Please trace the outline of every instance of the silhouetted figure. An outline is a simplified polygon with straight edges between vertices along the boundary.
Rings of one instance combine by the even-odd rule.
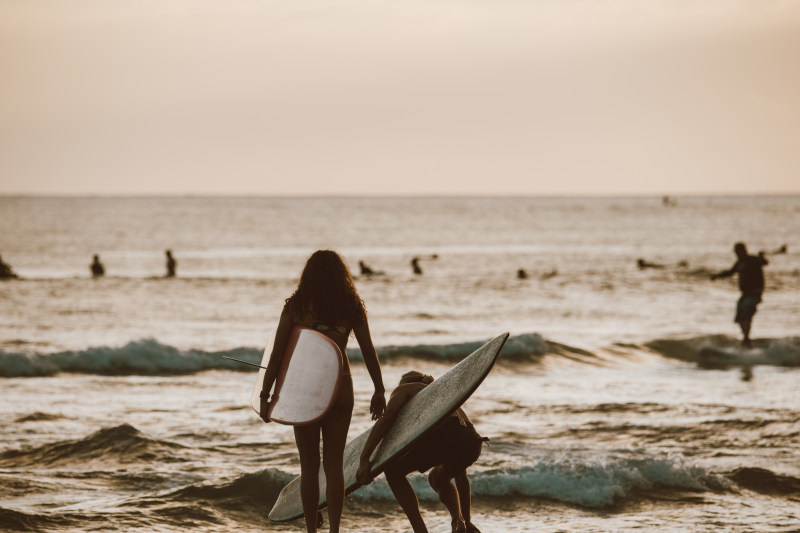
[[[176,269],[177,263],[172,254],[171,250],[166,250],[165,255],[166,253],[166,277],[176,277]]]
[[[411,261],[410,263],[412,267],[413,273],[416,275],[421,275],[424,273],[419,265],[419,259],[418,257],[414,257]]]
[[[677,205],[677,203],[674,199],[667,195],[666,195],[662,197],[662,205],[666,207],[671,207]]]
[[[407,516],[415,533],[427,533],[427,529],[421,516],[417,497],[406,476],[415,471],[422,473],[432,468],[428,478],[431,487],[437,494],[450,513],[452,532],[481,533],[471,522],[471,503],[470,484],[466,471],[480,456],[483,442],[488,440],[478,434],[465,412],[460,408],[436,429],[417,443],[400,459],[384,471],[385,477],[396,499]],[[397,388],[392,392],[383,417],[376,422],[368,437],[361,454],[357,477],[362,484],[370,484],[369,457],[384,437],[404,405],[415,395],[433,381],[433,377],[413,370],[403,375]]]
[[[518,269],[517,274],[517,278],[521,280],[528,279],[528,276],[527,272],[523,269]]]
[[[743,335],[742,346],[751,347],[750,332],[753,317],[756,312],[757,306],[761,301],[764,288],[764,281],[763,266],[769,264],[761,251],[756,257],[748,254],[745,244],[738,241],[734,246],[734,252],[738,259],[730,269],[711,275],[711,280],[727,277],[737,274],[741,295],[737,303],[737,309],[734,321],[739,324]]]
[[[296,326],[311,328],[335,342],[342,354],[342,376],[334,401],[327,412],[318,420],[293,427],[300,460],[300,470],[303,480],[300,493],[307,533],[315,532],[322,515],[318,512],[319,492],[318,475],[320,464],[320,437],[322,441],[322,459],[327,483],[326,492],[330,533],[338,533],[345,499],[344,451],[354,406],[354,390],[347,350],[348,340],[353,333],[361,349],[362,359],[375,388],[369,408],[373,421],[383,416],[386,404],[380,363],[371,338],[366,309],[355,287],[349,270],[338,254],[330,250],[318,250],[309,257],[303,270],[297,288],[285,302],[262,383],[260,410],[263,421],[270,422],[268,416],[271,390],[278,377],[292,331]]]
[[[4,262],[3,261],[0,255],[0,279],[17,279],[18,275],[14,272],[10,265]]]
[[[105,270],[103,264],[101,263],[97,254],[93,255],[93,261],[90,266],[90,269],[93,277],[95,278],[104,276]]]
[[[655,263],[649,262],[642,258],[637,259],[637,267],[642,270],[650,268],[659,269],[664,268],[664,265],[659,264]]]
[[[367,265],[362,261],[359,261],[360,274],[365,275],[374,275],[375,272]]]
[[[373,276],[379,276],[384,275],[384,271],[377,271],[373,269],[366,264],[362,261],[359,261],[360,274],[368,277]]]

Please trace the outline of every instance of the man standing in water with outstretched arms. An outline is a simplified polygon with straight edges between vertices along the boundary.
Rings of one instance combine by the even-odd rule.
[[[406,476],[414,471],[424,472],[432,468],[428,477],[431,486],[450,513],[452,533],[481,533],[471,522],[471,504],[470,485],[466,470],[480,457],[483,442],[487,440],[478,434],[464,411],[459,408],[434,431],[412,446],[407,453],[385,470],[385,477],[396,499],[406,514],[415,533],[429,533],[420,514],[418,499]],[[360,457],[360,463],[357,474],[358,481],[365,485],[371,482],[369,474],[369,457],[384,437],[404,405],[415,395],[433,381],[433,377],[416,371],[410,371],[403,375],[397,388],[392,392],[383,417],[378,420],[370,433]]]
[[[764,288],[764,281],[763,266],[769,264],[762,251],[756,256],[749,255],[744,243],[738,241],[734,246],[734,252],[737,257],[737,261],[730,269],[711,275],[711,280],[732,276],[734,272],[738,274],[739,287],[742,294],[737,304],[735,320],[740,326],[743,336],[742,345],[747,348],[751,347],[750,331],[753,317],[756,311],[757,306],[761,301]]]

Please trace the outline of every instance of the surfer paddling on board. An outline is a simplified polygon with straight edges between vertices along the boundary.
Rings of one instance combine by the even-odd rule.
[[[763,266],[769,264],[762,251],[757,256],[749,255],[744,243],[738,241],[734,246],[734,252],[738,259],[730,269],[711,275],[711,281],[738,274],[739,287],[742,294],[738,301],[735,320],[740,326],[743,336],[742,345],[747,348],[751,347],[750,331],[753,317],[756,311],[757,306],[761,301],[764,288],[764,281]]]
[[[353,384],[346,352],[349,335],[353,332],[360,346],[364,362],[375,388],[370,407],[373,421],[382,416],[386,405],[380,365],[370,334],[365,307],[355,288],[351,274],[338,254],[328,250],[319,250],[309,257],[302,273],[297,289],[286,301],[275,336],[273,348],[264,377],[260,411],[266,423],[268,419],[269,392],[276,379],[293,327],[300,326],[315,329],[335,342],[343,355],[343,376],[332,406],[320,420],[307,424],[294,426],[295,438],[300,457],[301,475],[301,497],[307,532],[317,532],[319,491],[318,473],[320,465],[320,434],[322,438],[322,462],[326,477],[326,491],[330,533],[338,533],[345,495],[345,484],[343,468],[343,456],[354,403]]]
[[[420,513],[418,500],[406,476],[414,471],[424,472],[432,468],[428,478],[431,486],[450,513],[452,533],[481,533],[471,522],[471,496],[467,468],[473,464],[480,455],[483,442],[487,440],[477,433],[465,412],[460,407],[436,429],[413,446],[407,453],[385,470],[385,477],[396,499],[407,516],[415,533],[428,533]],[[392,392],[384,415],[372,429],[362,451],[357,476],[358,481],[365,485],[371,482],[369,463],[370,456],[384,437],[404,405],[415,395],[433,381],[433,377],[416,371],[410,371],[403,375],[397,388]]]

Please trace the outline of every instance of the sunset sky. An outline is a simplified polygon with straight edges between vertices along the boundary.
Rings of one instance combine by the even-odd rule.
[[[800,1],[738,0],[325,0],[4,0],[0,5],[0,194],[257,194],[270,195],[499,194],[705,194],[800,193]]]

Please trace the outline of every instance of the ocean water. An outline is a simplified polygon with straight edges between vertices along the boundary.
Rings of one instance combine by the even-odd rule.
[[[409,368],[439,375],[490,338],[507,331],[512,335],[493,371],[465,405],[478,430],[492,440],[472,469],[473,521],[485,532],[562,531],[800,531],[800,391],[800,197],[679,197],[668,207],[658,198],[68,198],[0,197],[0,253],[21,277],[0,284],[0,531],[303,531],[303,522],[273,523],[266,516],[280,489],[300,471],[291,428],[261,422],[247,405],[256,374],[221,355],[257,361],[308,255],[320,247],[337,249],[357,276],[359,260],[384,274],[357,278],[388,391]],[[765,297],[754,320],[753,335],[761,349],[747,367],[702,364],[699,353],[706,346],[735,347],[740,333],[732,320],[738,294],[735,279],[709,281],[709,274],[733,265],[732,244],[739,240],[768,253]],[[411,531],[382,477],[347,497],[344,531]],[[369,428],[370,383],[354,340],[348,351],[353,362],[356,400],[351,437]],[[421,475],[413,477],[430,531],[449,531],[449,517]],[[170,248],[178,261],[178,277],[166,280],[164,250]],[[92,280],[88,264],[99,253],[108,275]],[[409,261],[419,256],[423,275],[413,275]],[[639,257],[661,267],[637,269]]]

